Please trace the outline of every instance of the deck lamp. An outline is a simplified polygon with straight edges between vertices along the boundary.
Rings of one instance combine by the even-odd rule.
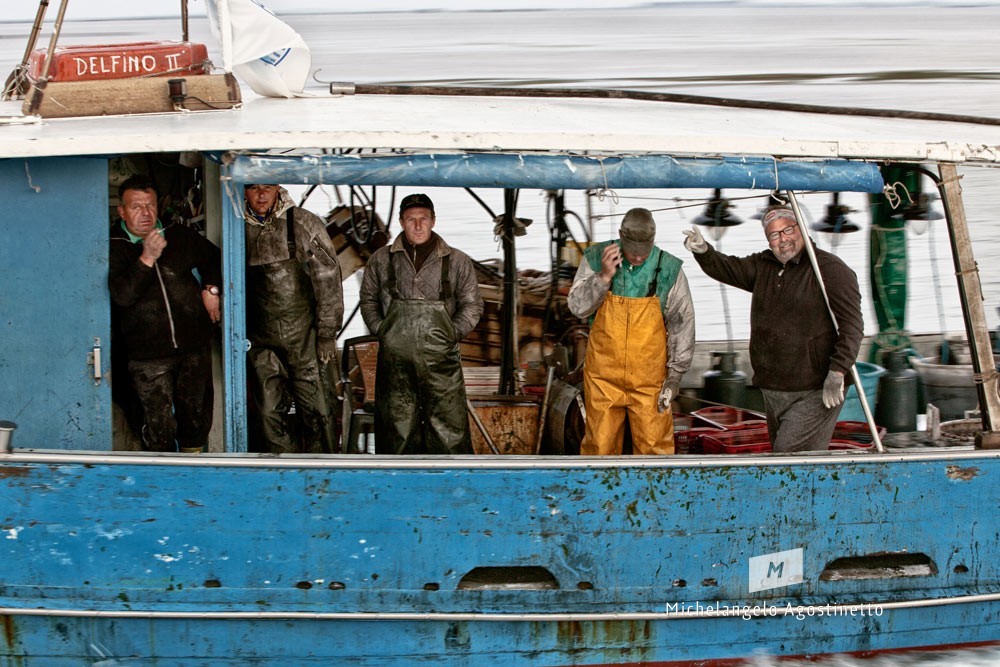
[[[721,189],[716,188],[704,211],[692,220],[693,224],[708,227],[710,236],[716,243],[718,250],[722,247],[721,240],[727,228],[742,224],[743,220],[731,213],[732,204],[726,199],[722,197]],[[725,283],[719,282],[719,287],[729,344],[728,353],[735,355],[733,348],[733,332]]]
[[[778,206],[788,206],[788,201],[777,191],[773,191],[769,193],[767,203],[750,217],[753,219],[759,220],[763,219],[764,215],[771,207]]]
[[[839,203],[839,193],[834,192],[831,204],[827,206],[826,214],[822,219],[811,226],[814,231],[836,235],[837,234],[848,233],[857,231],[861,228],[852,222],[847,217],[848,213],[854,212],[854,210]]]
[[[919,192],[901,211],[891,216],[894,219],[906,221],[908,227],[917,235],[922,235],[927,231],[930,221],[939,220],[944,218],[943,214],[932,208],[931,204],[939,198],[933,193]]]
[[[704,211],[692,220],[693,224],[709,227],[711,236],[716,243],[721,239],[727,228],[742,224],[743,220],[731,213],[732,204],[726,199],[721,196],[721,189],[716,188]]]

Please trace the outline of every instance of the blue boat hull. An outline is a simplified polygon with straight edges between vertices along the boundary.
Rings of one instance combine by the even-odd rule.
[[[0,461],[0,603],[4,619],[0,665],[69,665],[114,658],[122,665],[259,664],[433,664],[551,665],[721,661],[763,652],[779,656],[869,652],[1000,641],[997,509],[997,458],[986,452],[957,454],[842,457],[615,461],[613,465],[587,459],[418,461],[369,458],[287,461],[233,457],[94,457],[90,463],[65,456],[11,455]],[[750,558],[802,549],[800,583],[752,591]],[[864,568],[864,559],[838,571],[837,558],[926,556],[926,568]],[[477,567],[509,579],[506,586],[475,580]]]

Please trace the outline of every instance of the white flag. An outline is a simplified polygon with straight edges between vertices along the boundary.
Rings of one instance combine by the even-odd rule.
[[[308,48],[301,36],[256,0],[206,0],[207,11],[212,27],[222,46],[224,68],[234,73],[260,95],[272,97],[292,97],[302,94],[311,66],[311,56]]]

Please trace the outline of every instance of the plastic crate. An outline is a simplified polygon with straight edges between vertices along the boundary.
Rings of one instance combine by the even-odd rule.
[[[712,406],[693,411],[692,416],[705,425],[724,429],[736,424],[748,421],[757,421],[761,420],[763,416],[759,413],[737,408],[725,406]]]
[[[688,414],[672,412],[673,422],[673,427],[675,432],[677,431],[690,429],[694,427],[694,418]]]
[[[872,449],[874,443],[862,443],[849,440],[833,439],[831,441],[828,449],[831,451],[868,451]]]
[[[831,440],[844,441],[849,441],[861,444],[873,445],[873,440],[869,426],[867,422],[855,421],[838,421],[835,426]],[[886,434],[886,429],[882,427],[876,427],[880,440],[884,438]]]
[[[749,428],[737,430],[723,431],[713,434],[704,434],[700,440],[704,454],[746,454],[771,452],[772,448],[766,428]]]
[[[727,426],[725,430],[733,431],[751,429],[764,429],[766,432],[767,426],[767,421],[759,419],[737,422]]]
[[[706,435],[718,434],[724,432],[719,429],[708,427],[697,427],[681,430],[675,430],[674,435],[675,454],[703,454],[702,438]]]

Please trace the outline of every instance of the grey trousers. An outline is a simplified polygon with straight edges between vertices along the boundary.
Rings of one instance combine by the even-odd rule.
[[[837,406],[832,409],[826,408],[822,400],[822,389],[792,392],[762,389],[769,433],[774,452],[824,451],[828,449],[841,407]]]

